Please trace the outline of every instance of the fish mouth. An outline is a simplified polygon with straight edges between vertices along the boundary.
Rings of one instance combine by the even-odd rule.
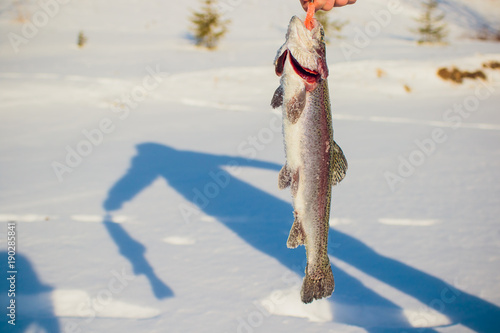
[[[313,84],[319,81],[321,77],[320,73],[316,71],[303,67],[295,58],[288,49],[278,58],[275,69],[278,76],[281,76],[283,72],[285,63],[289,55],[291,65],[294,70],[296,74],[309,84]]]

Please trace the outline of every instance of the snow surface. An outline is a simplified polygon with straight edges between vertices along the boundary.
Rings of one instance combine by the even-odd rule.
[[[50,18],[46,23],[38,1],[4,1],[0,6],[0,180],[1,312],[0,332],[444,332],[497,332],[500,325],[500,70],[485,69],[487,81],[465,81],[461,86],[439,79],[435,73],[441,65],[476,71],[485,61],[500,60],[500,43],[466,38],[482,27],[500,27],[500,0],[443,0],[450,32],[449,45],[418,47],[410,30],[419,9],[418,1],[359,1],[356,5],[334,10],[331,17],[349,20],[344,39],[328,45],[329,79],[336,140],[350,161],[346,179],[333,190],[329,252],[337,286],[332,298],[302,305],[299,292],[305,266],[304,249],[286,249],[286,239],[293,220],[290,192],[277,190],[277,174],[284,162],[280,114],[268,106],[279,81],[271,64],[282,42],[291,15],[303,14],[297,0],[220,0],[232,22],[228,36],[214,53],[193,47],[187,28],[189,12],[199,1],[121,0],[60,1],[58,6],[47,0],[40,3],[52,3]],[[7,325],[7,221],[17,221],[17,326]],[[15,50],[9,41],[9,32],[22,37],[29,21],[18,20],[21,14],[39,25]],[[75,44],[80,30],[89,38],[82,50]],[[54,161],[69,168],[57,178]],[[87,155],[79,158],[67,154],[75,149]],[[389,3],[401,3],[394,13],[389,12]]]

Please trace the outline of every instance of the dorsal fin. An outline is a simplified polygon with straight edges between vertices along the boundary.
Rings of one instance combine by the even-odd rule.
[[[332,185],[336,185],[344,179],[348,167],[348,163],[342,150],[334,140],[333,142],[333,148],[332,159],[331,164],[333,168]]]

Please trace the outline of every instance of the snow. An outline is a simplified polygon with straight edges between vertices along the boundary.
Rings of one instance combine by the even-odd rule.
[[[437,223],[439,223],[439,220],[433,219],[395,219],[385,218],[381,218],[377,220],[379,221],[377,222],[388,225],[410,226],[431,226]]]
[[[448,45],[418,47],[409,29],[418,13],[419,2],[372,0],[332,11],[332,17],[349,20],[343,40],[332,41],[327,50],[335,139],[350,162],[347,176],[333,191],[329,253],[337,286],[331,298],[303,305],[299,293],[305,266],[305,249],[286,249],[286,240],[293,221],[290,192],[277,190],[277,175],[284,162],[280,115],[268,105],[279,82],[271,62],[282,43],[290,17],[303,13],[297,0],[221,0],[232,23],[229,34],[215,53],[195,48],[187,33],[189,10],[196,7],[197,0],[169,2],[157,0],[61,1],[49,1],[53,15],[14,50],[9,40],[9,31],[22,37],[27,22],[18,20],[19,8],[31,19],[44,19],[39,2],[25,1],[21,7],[9,1],[0,4],[0,183],[1,313],[0,332],[397,332],[495,332],[500,324],[500,187],[498,183],[500,164],[500,70],[484,69],[487,81],[466,80],[460,85],[440,80],[436,74],[438,68],[455,66],[463,70],[478,70],[485,61],[500,60],[500,43],[467,39],[480,26],[500,27],[499,0],[443,0],[450,32]],[[17,327],[7,325],[7,221],[17,221]],[[89,38],[82,50],[75,43],[80,30]]]
[[[19,299],[23,306],[23,310],[30,314],[35,313],[39,316],[74,317],[88,318],[92,316],[87,309],[95,308],[95,317],[111,318],[138,319],[143,319],[157,316],[161,313],[156,309],[139,306],[109,299],[106,299],[107,295],[103,294],[100,299],[92,299],[90,295],[85,291],[81,290],[64,290],[60,289],[49,293],[37,293],[33,295],[20,296]],[[47,303],[52,303],[54,307],[53,312],[47,311]],[[86,309],[82,304],[87,305]],[[97,304],[100,300],[102,304]]]

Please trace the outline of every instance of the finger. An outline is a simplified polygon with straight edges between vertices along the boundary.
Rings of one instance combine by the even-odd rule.
[[[320,9],[325,11],[329,11],[335,6],[336,6],[335,2],[328,2],[321,8]]]
[[[306,13],[308,9],[308,5],[310,1],[308,0],[301,0],[301,4],[305,12],[306,10]]]
[[[325,2],[326,1],[322,1],[318,0],[313,2],[313,6],[315,6],[316,10],[317,11],[321,9],[322,9],[323,5]],[[301,0],[301,4],[304,10],[307,12],[310,1],[311,0]],[[334,0],[330,0],[328,1],[332,1]]]
[[[344,6],[349,4],[353,4],[357,1],[355,0],[336,0],[335,3],[335,7],[339,7]]]

